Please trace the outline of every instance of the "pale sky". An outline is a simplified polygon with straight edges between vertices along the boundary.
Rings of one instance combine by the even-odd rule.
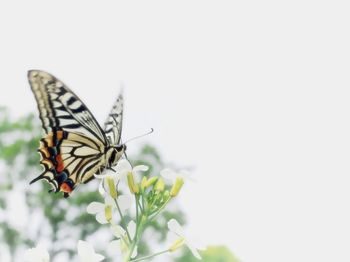
[[[66,0],[56,1],[33,0],[0,2],[0,105],[7,105],[15,116],[37,111],[35,101],[26,79],[26,70],[39,69],[53,73],[75,91],[102,124],[123,82],[126,99],[123,136],[124,140],[154,128],[155,132],[150,136],[131,143],[128,148],[133,153],[141,143],[149,141],[155,144],[169,163],[192,168],[196,182],[185,186],[179,201],[189,218],[189,230],[208,244],[226,244],[244,262],[269,262],[350,261],[350,122],[350,70],[349,5],[347,1],[154,1],[70,1]]]

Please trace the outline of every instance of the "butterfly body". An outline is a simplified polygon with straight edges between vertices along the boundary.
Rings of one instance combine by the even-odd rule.
[[[40,141],[40,146],[38,150],[41,156],[41,163],[44,168],[44,172],[30,183],[43,179],[47,180],[53,187],[53,191],[58,192],[64,192],[65,198],[71,193],[78,184],[85,183],[94,178],[94,174],[101,173],[106,169],[112,169],[125,152],[126,146],[120,143],[122,117],[123,109],[123,99],[121,94],[120,94],[107,119],[104,131],[99,125],[91,113],[79,98],[67,87],[62,82],[51,75],[42,71],[34,70],[28,72],[28,78],[37,102],[42,123],[45,135]]]

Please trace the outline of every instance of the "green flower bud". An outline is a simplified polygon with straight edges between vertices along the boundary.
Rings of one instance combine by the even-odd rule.
[[[145,175],[142,179],[141,184],[141,189],[142,191],[146,188],[145,185],[147,181],[147,179]]]
[[[164,180],[161,178],[159,178],[155,185],[154,189],[158,192],[160,192],[164,191],[165,185]]]
[[[165,190],[167,191],[164,191],[163,195],[163,199],[167,199],[166,200],[168,199],[170,195],[169,190]]]
[[[155,183],[157,182],[158,178],[159,177],[152,177],[148,179],[145,183],[145,188],[147,188],[151,186]]]

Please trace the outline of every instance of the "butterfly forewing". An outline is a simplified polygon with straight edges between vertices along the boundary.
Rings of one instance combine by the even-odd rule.
[[[75,132],[84,134],[88,136],[92,136],[98,139],[103,143],[105,143],[106,139],[103,131],[94,117],[78,97],[61,81],[46,72],[35,70],[31,70],[28,74],[29,81],[37,102],[43,127],[46,133],[57,129]]]

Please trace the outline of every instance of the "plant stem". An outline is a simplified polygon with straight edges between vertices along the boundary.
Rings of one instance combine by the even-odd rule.
[[[136,223],[138,226],[139,220],[139,199],[137,195],[135,195],[135,200],[136,216]],[[140,211],[142,214],[142,210],[140,207]]]
[[[132,262],[136,262],[152,258],[159,255],[169,252],[169,250],[163,250],[165,251],[158,252],[152,255],[147,256],[140,258],[132,260],[130,261]]]
[[[172,199],[170,196],[159,209],[155,212],[150,215],[150,221],[154,219],[165,207],[170,201]]]
[[[125,220],[120,208],[117,200],[115,199],[113,200],[115,201],[117,208],[118,212],[121,218],[121,223],[125,230],[128,238],[131,243],[132,240],[128,231],[127,225],[125,224]]]
[[[142,214],[138,224],[137,225],[135,236],[131,243],[131,245],[127,254],[125,257],[124,262],[129,262],[131,261],[131,257],[133,253],[135,248],[138,244],[142,234],[144,230],[144,228],[147,222],[148,217],[144,214]]]

